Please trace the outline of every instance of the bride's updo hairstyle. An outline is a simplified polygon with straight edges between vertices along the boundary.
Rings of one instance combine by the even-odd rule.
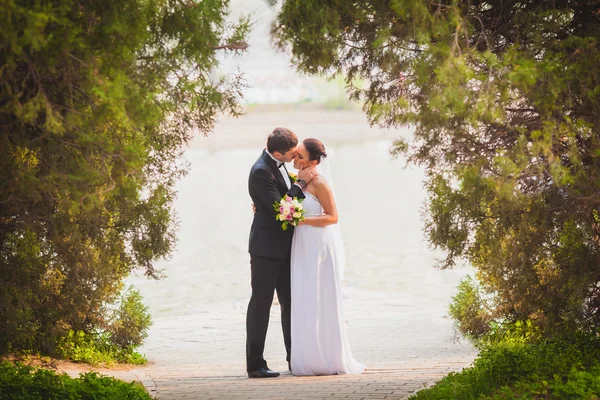
[[[326,150],[322,142],[317,139],[312,138],[308,138],[302,141],[309,155],[310,162],[316,160],[317,164],[321,162],[321,157],[327,157]]]

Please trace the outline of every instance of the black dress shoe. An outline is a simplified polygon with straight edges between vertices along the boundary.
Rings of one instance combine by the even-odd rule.
[[[276,372],[273,371],[267,368],[260,368],[260,369],[250,372],[248,372],[248,377],[251,378],[269,378],[276,377],[280,376],[280,373]]]
[[[289,371],[292,371],[291,364],[291,362],[288,362],[288,367]]]

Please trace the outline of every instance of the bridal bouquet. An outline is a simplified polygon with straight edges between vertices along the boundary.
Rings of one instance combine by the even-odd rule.
[[[296,227],[299,222],[304,220],[304,209],[302,204],[301,204],[304,199],[293,198],[289,196],[284,196],[279,202],[275,202],[273,205],[274,210],[277,212],[276,218],[278,221],[282,221],[281,227],[284,231],[287,230],[289,224]]]

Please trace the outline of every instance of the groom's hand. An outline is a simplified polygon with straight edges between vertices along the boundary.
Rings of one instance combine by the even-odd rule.
[[[254,203],[252,203],[252,209],[253,213],[256,213],[256,208]]]
[[[317,174],[316,167],[310,167],[300,170],[298,173],[298,181],[303,181],[305,182],[304,186],[310,182]]]

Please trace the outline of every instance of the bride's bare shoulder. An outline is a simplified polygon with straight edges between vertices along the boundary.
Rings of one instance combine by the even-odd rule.
[[[318,189],[328,188],[329,186],[325,178],[320,175],[317,175],[312,181],[315,187]]]

